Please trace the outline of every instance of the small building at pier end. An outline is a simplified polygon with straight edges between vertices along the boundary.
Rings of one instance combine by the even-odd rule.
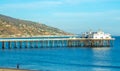
[[[82,34],[82,38],[86,38],[99,39],[111,39],[111,37],[112,39],[111,34],[107,33],[104,33],[104,32],[100,30],[96,32],[88,31],[90,32],[86,32]]]
[[[88,31],[90,32],[85,32],[82,34],[81,35],[81,39],[85,39],[84,43],[85,43],[86,46],[91,47],[112,47],[113,45],[113,40],[114,40],[116,39],[112,38],[111,34],[103,32],[103,31],[100,30],[96,32]]]

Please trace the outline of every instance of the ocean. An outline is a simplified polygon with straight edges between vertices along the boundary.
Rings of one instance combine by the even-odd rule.
[[[113,47],[107,48],[108,47],[100,48],[76,48],[74,47],[70,48],[66,47],[54,48],[48,48],[30,49],[14,49],[8,50],[10,49],[2,50],[1,48],[0,53],[0,67],[3,68],[16,68],[16,65],[19,64],[19,68],[22,69],[34,70],[43,71],[119,71],[120,69],[120,37],[118,36],[117,36],[113,38],[115,38],[114,45]]]

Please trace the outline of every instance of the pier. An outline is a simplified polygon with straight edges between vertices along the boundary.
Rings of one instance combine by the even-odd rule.
[[[43,39],[39,38],[13,38],[15,39],[3,38],[5,39],[0,39],[0,49],[23,49],[38,48],[55,48],[70,47],[86,47],[90,48],[97,47],[112,47],[113,45],[114,38],[101,39],[85,38],[41,38]]]

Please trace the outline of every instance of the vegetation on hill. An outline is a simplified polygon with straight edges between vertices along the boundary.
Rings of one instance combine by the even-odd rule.
[[[45,25],[46,24],[42,24],[35,22],[23,20],[18,19],[10,17],[3,15],[0,14],[0,37],[30,37],[34,36],[47,35],[69,35],[69,33],[67,33],[59,29]]]

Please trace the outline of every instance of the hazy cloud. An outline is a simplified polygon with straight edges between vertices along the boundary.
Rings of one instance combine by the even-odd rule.
[[[12,8],[16,9],[15,8],[19,9],[19,8],[23,9],[27,9],[31,8],[29,9],[36,8],[41,8],[52,7],[57,6],[62,4],[62,2],[60,1],[39,1],[37,2],[32,2],[24,3],[20,3],[6,4],[0,5],[0,8],[5,8],[9,9],[7,8],[14,9]]]
[[[71,17],[80,16],[100,16],[104,13],[100,12],[55,12],[57,13],[53,13],[53,15],[58,16],[67,16]]]
[[[120,21],[120,17],[116,17],[112,19],[116,20]]]
[[[91,18],[95,18],[99,19],[97,18],[102,19],[100,18],[104,19],[102,18],[113,20],[117,19],[115,20],[120,20],[120,11],[118,10],[112,10],[110,11],[96,12],[57,12],[53,13],[53,16],[65,18],[65,17],[68,18],[69,17],[70,18],[74,18],[72,17],[77,18],[75,17],[84,19]]]
[[[0,9],[10,9],[8,8],[13,9],[20,9],[18,8],[23,9],[31,9],[36,8],[34,9],[40,8],[53,7],[62,6],[60,5],[67,4],[65,5],[70,4],[74,5],[72,4],[76,5],[82,3],[89,3],[98,2],[102,2],[113,1],[113,0],[55,0],[57,1],[53,0],[48,0],[50,1],[38,1],[23,3],[14,3],[2,4],[0,5]],[[119,0],[115,0],[114,1],[118,1]]]
[[[63,0],[64,3],[73,4],[75,4],[85,3],[89,3],[102,2],[109,2],[113,1],[116,2],[114,1],[120,2],[119,0]]]

